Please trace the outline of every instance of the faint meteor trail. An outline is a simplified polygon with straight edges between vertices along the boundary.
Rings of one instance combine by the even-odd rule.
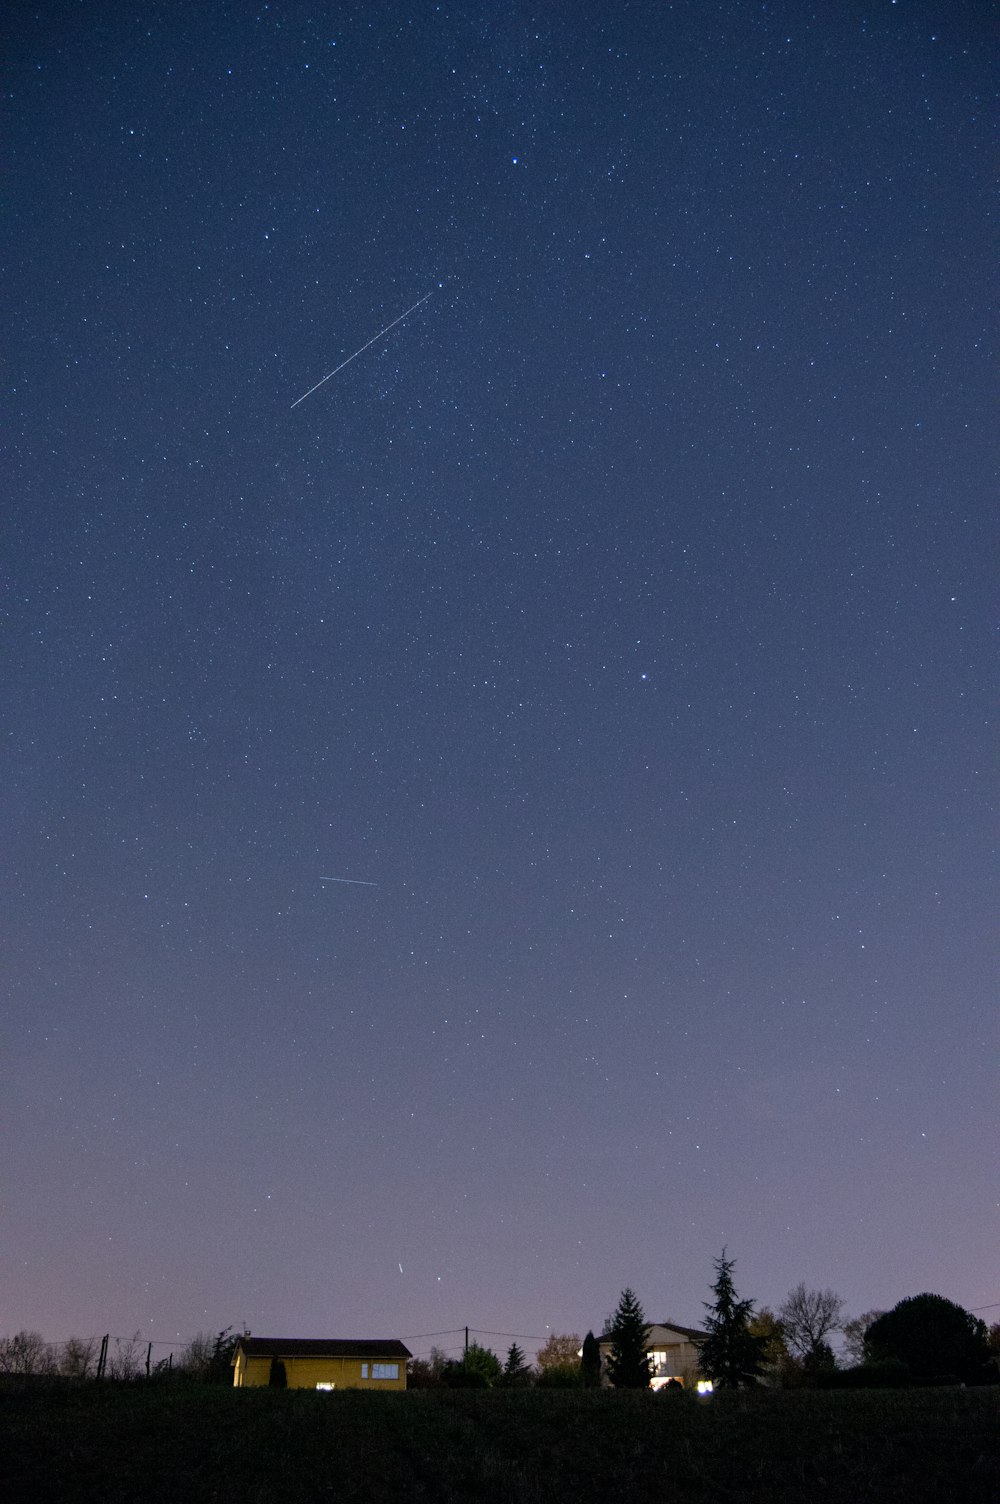
[[[330,876],[322,876],[318,879],[323,882],[330,882],[354,885],[374,886],[378,886],[377,883],[365,880],[361,880]]]
[[[356,358],[429,299],[437,289],[433,289],[425,295],[352,354],[295,401],[291,405],[292,410],[326,382],[341,371]]]

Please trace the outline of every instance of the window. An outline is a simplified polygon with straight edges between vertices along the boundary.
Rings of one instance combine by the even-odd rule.
[[[371,1366],[371,1379],[392,1380],[398,1379],[399,1373],[399,1363],[373,1362]]]
[[[362,1363],[361,1368],[361,1375],[362,1379],[368,1379],[369,1375],[369,1365],[367,1361]]]
[[[321,1382],[316,1384],[316,1390],[321,1391],[333,1391],[336,1387],[334,1383],[330,1382]]]

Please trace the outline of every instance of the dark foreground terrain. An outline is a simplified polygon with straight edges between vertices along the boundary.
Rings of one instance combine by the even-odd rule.
[[[419,1391],[401,1394],[240,1391],[183,1386],[89,1384],[14,1388],[0,1392],[0,1487],[6,1500],[159,1504],[230,1500],[240,1504],[298,1504],[302,1501],[409,1501],[608,1504],[618,1500],[695,1504],[939,1504],[995,1504],[1000,1497],[997,1390],[938,1389],[849,1392],[766,1392],[721,1394],[702,1401],[680,1393]]]

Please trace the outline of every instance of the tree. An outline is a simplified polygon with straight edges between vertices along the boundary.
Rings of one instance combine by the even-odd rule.
[[[444,1381],[443,1374],[449,1363],[447,1352],[433,1345],[427,1359],[414,1358],[409,1361],[407,1387],[422,1388],[440,1388]]]
[[[712,1288],[715,1300],[705,1304],[708,1314],[705,1321],[707,1337],[700,1346],[698,1363],[701,1374],[721,1387],[734,1388],[755,1383],[761,1374],[764,1362],[765,1338],[750,1331],[749,1325],[754,1313],[754,1302],[748,1299],[738,1300],[732,1276],[736,1261],[726,1258],[726,1248],[714,1263],[716,1278]]]
[[[648,1325],[641,1305],[635,1293],[629,1286],[622,1293],[615,1311],[606,1323],[606,1338],[611,1342],[611,1350],[605,1365],[607,1375],[613,1388],[642,1389],[649,1387],[651,1370],[646,1348]]]
[[[800,1282],[788,1295],[778,1314],[789,1346],[804,1361],[810,1358],[831,1332],[838,1330],[843,1323],[843,1300],[830,1290],[814,1291],[806,1289],[804,1282]]]
[[[211,1354],[203,1377],[207,1383],[230,1387],[233,1381],[232,1377],[233,1357],[237,1345],[241,1338],[251,1335],[246,1329],[241,1333],[236,1333],[232,1327],[227,1327],[217,1333],[213,1341]]]
[[[599,1344],[593,1332],[589,1330],[584,1338],[581,1355],[580,1368],[583,1387],[588,1388],[595,1388],[600,1386],[601,1376],[601,1356]]]
[[[92,1376],[96,1366],[97,1343],[95,1338],[70,1337],[64,1344],[59,1364],[59,1372],[62,1376],[73,1379],[84,1379]]]
[[[508,1350],[502,1373],[499,1382],[503,1387],[526,1387],[531,1381],[531,1371],[523,1351],[515,1341]]]
[[[142,1368],[145,1344],[143,1340],[141,1331],[136,1331],[130,1339],[115,1338],[115,1351],[109,1362],[109,1373],[111,1378],[123,1382],[131,1382],[138,1378]]]
[[[768,1307],[761,1307],[746,1324],[751,1335],[761,1339],[762,1378],[773,1386],[779,1385],[787,1379],[790,1365],[790,1357],[782,1323]]]
[[[811,1348],[802,1361],[803,1373],[812,1377],[819,1374],[833,1372],[837,1367],[836,1358],[832,1348],[829,1344],[821,1340]]]
[[[250,1336],[248,1330],[238,1333],[230,1326],[213,1335],[206,1333],[199,1333],[191,1340],[178,1357],[175,1367],[178,1373],[201,1382],[228,1386],[232,1384],[232,1359],[237,1344],[242,1337]]]
[[[578,1358],[574,1363],[558,1364],[550,1365],[544,1369],[539,1371],[536,1380],[536,1387],[543,1389],[573,1389],[582,1387],[582,1379],[580,1362]]]
[[[461,1361],[447,1364],[442,1376],[446,1386],[458,1388],[490,1388],[499,1380],[503,1367],[494,1351],[472,1342],[467,1348]]]
[[[213,1339],[209,1334],[200,1332],[192,1338],[176,1359],[175,1368],[179,1375],[184,1375],[194,1379],[202,1380],[206,1376],[213,1352]]]
[[[536,1355],[537,1365],[542,1372],[551,1367],[576,1366],[579,1361],[581,1342],[578,1334],[552,1334]]]
[[[964,1380],[981,1376],[990,1356],[987,1328],[983,1322],[965,1309],[941,1296],[925,1293],[902,1301],[871,1324],[865,1335],[865,1356],[868,1361],[898,1360],[906,1365],[915,1378],[924,1379],[948,1375]]]
[[[0,1372],[24,1375],[54,1373],[56,1367],[52,1351],[39,1332],[22,1330],[13,1336],[0,1338]]]
[[[855,1318],[845,1321],[841,1327],[845,1353],[852,1363],[859,1365],[863,1363],[865,1358],[865,1338],[868,1327],[886,1313],[879,1309],[872,1309]]]

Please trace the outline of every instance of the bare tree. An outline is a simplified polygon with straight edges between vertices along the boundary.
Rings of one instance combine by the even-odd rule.
[[[39,1333],[22,1330],[13,1336],[0,1338],[0,1371],[12,1374],[38,1374],[53,1373],[56,1368],[53,1351]]]
[[[864,1339],[868,1327],[886,1312],[879,1309],[873,1309],[843,1323],[842,1330],[846,1354],[854,1364],[862,1364],[865,1358]]]
[[[112,1379],[128,1381],[136,1379],[140,1374],[144,1361],[144,1344],[141,1332],[137,1331],[130,1339],[115,1338],[115,1351],[109,1362],[109,1374]]]
[[[59,1373],[65,1377],[76,1379],[83,1379],[92,1376],[96,1368],[97,1346],[97,1338],[87,1338],[71,1337],[64,1343],[59,1363]]]
[[[816,1355],[828,1334],[840,1329],[843,1322],[843,1300],[830,1290],[816,1291],[807,1290],[805,1284],[800,1282],[788,1295],[778,1314],[786,1340],[795,1353],[804,1360]]]
[[[194,1378],[203,1379],[207,1376],[212,1359],[215,1345],[215,1338],[208,1333],[198,1333],[191,1340],[176,1359],[176,1367],[180,1372],[188,1374]]]

